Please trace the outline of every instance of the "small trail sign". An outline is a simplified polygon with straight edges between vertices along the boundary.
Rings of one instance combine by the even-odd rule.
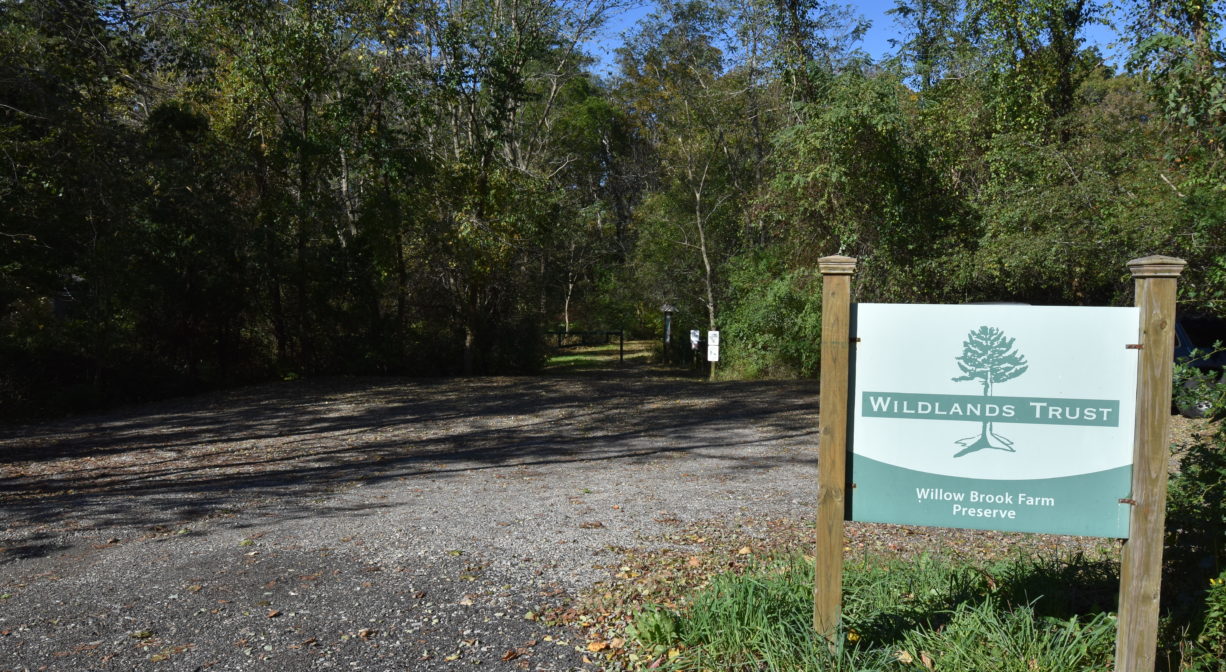
[[[719,331],[707,331],[707,341],[708,345],[707,352],[707,361],[712,362],[719,361],[720,333]]]

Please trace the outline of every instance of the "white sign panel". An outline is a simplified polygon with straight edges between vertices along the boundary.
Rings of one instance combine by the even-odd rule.
[[[720,346],[720,331],[707,331],[707,340],[709,345],[714,346]]]
[[[973,305],[858,304],[854,307],[855,365],[853,398],[853,520],[1002,530],[1126,537],[1130,507],[1119,501],[1130,496],[1136,389],[1137,350],[1126,347],[1138,339],[1139,309]]]
[[[719,361],[719,345],[708,345],[707,352],[707,361],[712,362]]]

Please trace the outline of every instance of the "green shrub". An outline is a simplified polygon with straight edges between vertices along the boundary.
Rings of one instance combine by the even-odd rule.
[[[720,321],[725,332],[722,355],[732,374],[747,377],[811,377],[816,375],[820,364],[821,311],[821,278],[815,271],[804,269],[785,270],[768,252],[757,256],[742,258],[734,261],[730,275],[732,298]]]
[[[1170,629],[1187,634],[1190,640],[1181,647],[1183,669],[1201,672],[1226,672],[1226,427],[1220,426],[1213,435],[1195,442],[1182,457],[1179,471],[1172,475],[1168,487],[1166,561],[1163,585],[1165,609],[1170,615]]]

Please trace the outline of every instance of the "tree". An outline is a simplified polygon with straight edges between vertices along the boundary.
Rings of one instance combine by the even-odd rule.
[[[725,72],[725,56],[715,41],[727,17],[727,8],[714,2],[663,2],[660,14],[653,16],[618,54],[621,71],[619,93],[639,134],[652,146],[656,183],[639,210],[639,258],[656,300],[682,300],[701,309],[708,329],[716,330],[722,295],[721,266],[736,252],[738,216],[754,172],[753,138],[749,128],[739,120],[747,118],[739,92],[744,87],[743,71]]]
[[[992,396],[994,385],[1011,380],[1025,373],[1028,368],[1027,360],[1013,348],[1015,339],[1006,337],[1003,331],[995,327],[982,326],[977,330],[971,331],[963,344],[963,354],[955,360],[964,375],[951,379],[956,382],[980,380],[985,397]],[[992,448],[1014,452],[1011,441],[992,432],[992,421],[983,420],[980,434],[956,442],[964,447],[955,457],[961,456],[987,448]],[[1001,446],[993,445],[989,439],[989,435],[1000,442]]]

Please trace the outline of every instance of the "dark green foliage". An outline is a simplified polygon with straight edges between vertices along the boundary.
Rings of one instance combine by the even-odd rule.
[[[733,374],[751,377],[807,377],[816,375],[819,364],[821,325],[821,279],[818,274],[803,268],[788,270],[782,262],[780,253],[765,252],[736,259],[730,269],[730,301],[724,320],[724,341],[728,344],[720,354],[731,362]]]
[[[1181,651],[1187,669],[1209,672],[1220,672],[1226,660],[1226,428],[1219,427],[1211,436],[1202,438],[1191,445],[1181,458],[1179,470],[1170,477],[1167,510],[1167,536],[1162,604],[1171,614],[1170,630],[1187,635],[1191,641]]]

